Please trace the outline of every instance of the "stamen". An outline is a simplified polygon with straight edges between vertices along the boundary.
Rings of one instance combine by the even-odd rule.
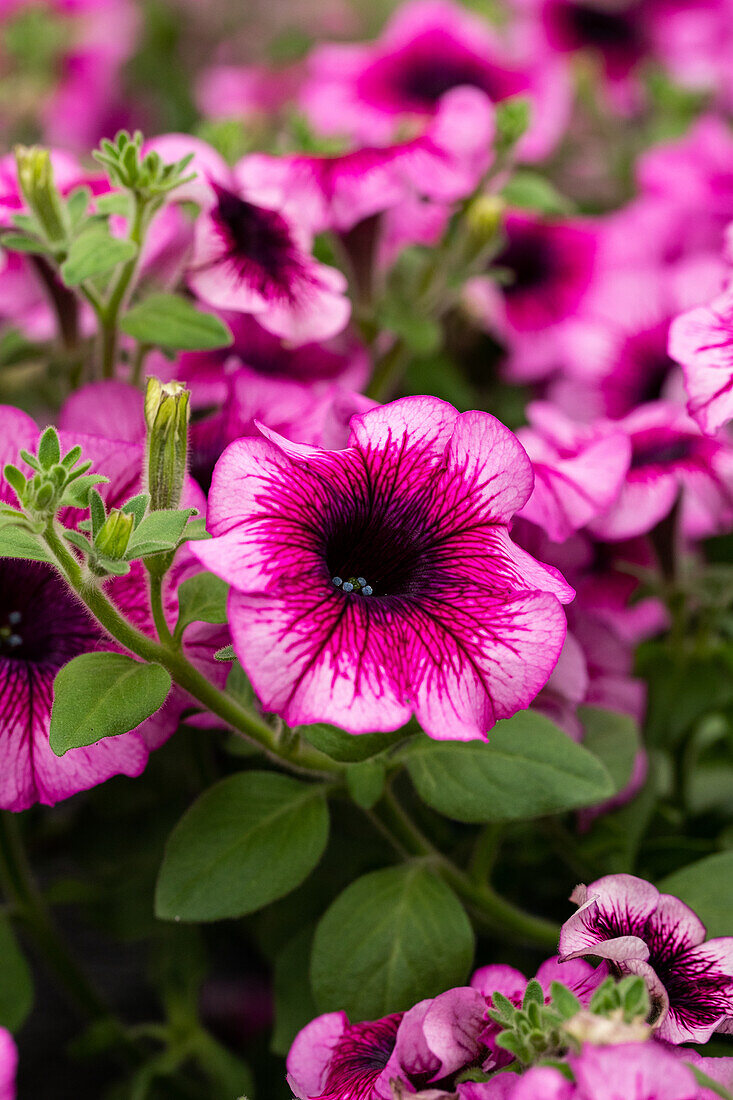
[[[364,577],[349,577],[345,582],[339,575],[332,577],[332,584],[346,593],[358,593],[365,596],[371,596],[373,593],[373,587],[369,585]]]

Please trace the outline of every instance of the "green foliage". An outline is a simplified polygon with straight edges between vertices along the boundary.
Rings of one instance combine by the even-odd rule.
[[[297,732],[306,738],[313,746],[333,759],[341,762],[354,763],[368,759],[396,745],[415,731],[409,726],[399,730],[356,735],[349,734],[335,726],[323,723],[298,727]]]
[[[717,853],[672,873],[659,883],[660,890],[677,896],[694,910],[706,926],[708,937],[733,936],[733,851]]]
[[[54,683],[54,699],[51,717],[49,738],[51,747],[57,756],[63,756],[68,750],[93,744],[104,738],[117,736],[134,729],[163,706],[171,685],[171,676],[159,665],[143,663],[123,654],[108,652],[82,653],[64,665],[57,674]]]
[[[227,622],[227,599],[229,587],[223,580],[208,572],[201,572],[185,580],[177,589],[179,612],[178,619],[175,629],[175,636],[180,637],[188,624],[195,621],[200,621],[217,624]]]
[[[557,191],[551,182],[538,173],[527,170],[520,170],[514,172],[501,191],[501,195],[509,207],[533,210],[545,215],[566,216],[572,212],[572,203]]]
[[[126,131],[120,130],[113,141],[104,139],[93,153],[94,159],[104,167],[113,186],[120,187],[135,193],[146,199],[158,198],[195,178],[195,172],[185,172],[194,157],[192,153],[171,164],[166,164],[157,152],[142,153],[143,135],[138,131],[131,135]]]
[[[633,718],[620,712],[593,707],[580,707],[577,712],[584,729],[583,746],[600,759],[605,766],[613,781],[616,793],[623,790],[629,782],[640,746],[640,735],[638,727]]]
[[[286,776],[264,772],[247,772],[228,777],[207,790],[188,810],[168,840],[156,892],[156,913],[160,918],[190,921],[209,921],[251,913],[294,890],[318,864],[327,842],[329,823],[324,787],[306,784]]]
[[[372,1019],[410,1007],[418,1001],[465,982],[473,957],[473,934],[468,917],[450,888],[425,864],[415,863],[369,873],[351,884],[336,899],[319,922],[315,935],[311,965],[311,980],[319,1012],[343,1009],[352,1020]]]
[[[350,765],[346,772],[347,788],[353,800],[364,809],[371,809],[377,802],[383,793],[386,779],[386,770],[385,765],[381,759],[371,759]]]
[[[511,821],[532,818],[594,804],[614,795],[614,782],[601,761],[585,748],[575,743],[544,716],[531,711],[524,711],[498,723],[491,731],[489,743],[418,740],[404,753],[407,769],[422,799],[441,813],[456,820],[471,823]]]
[[[273,1052],[285,1057],[297,1033],[318,1014],[310,989],[309,966],[313,936],[313,927],[305,926],[281,950],[275,959],[273,979],[274,993],[275,1022],[271,1045]]]
[[[233,342],[233,336],[227,325],[215,315],[201,311],[186,299],[173,294],[155,293],[143,299],[131,308],[120,320],[120,330],[144,344],[150,344],[179,351],[210,350],[228,346]]]
[[[30,970],[14,936],[10,922],[4,913],[0,912],[0,958],[2,965],[2,979],[0,983],[0,1026],[14,1032],[20,1029],[30,1012],[33,1004],[33,984]]]
[[[137,246],[130,240],[113,237],[105,225],[97,223],[86,229],[72,241],[65,260],[61,267],[61,274],[66,285],[72,287],[105,274],[117,266],[134,258],[137,252]]]

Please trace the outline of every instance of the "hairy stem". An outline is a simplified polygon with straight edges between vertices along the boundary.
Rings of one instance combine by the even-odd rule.
[[[134,213],[128,237],[137,247],[136,255],[123,266],[100,313],[102,345],[101,355],[103,379],[114,377],[118,348],[118,328],[119,316],[124,304],[137,269],[147,221],[147,204],[138,195],[134,195]]]

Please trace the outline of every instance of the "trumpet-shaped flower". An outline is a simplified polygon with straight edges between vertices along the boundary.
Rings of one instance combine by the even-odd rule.
[[[706,1042],[721,1025],[729,1025],[733,1014],[733,936],[705,941],[705,927],[693,911],[674,896],[662,894],[649,883],[630,874],[607,875],[588,886],[577,886],[571,898],[579,907],[577,912],[565,922],[560,934],[560,956],[565,959],[575,959],[587,955],[603,957],[619,972],[639,975],[646,981],[656,1012],[655,1026],[659,1037],[670,1042]]]
[[[334,453],[294,444],[263,428],[263,439],[239,439],[226,450],[215,470],[209,499],[211,540],[195,547],[200,562],[232,584],[229,612],[235,648],[265,708],[280,714],[291,724],[329,720],[354,733],[398,728],[414,713],[430,736],[464,739],[483,737],[495,721],[527,705],[549,678],[566,634],[561,604],[573,593],[558,572],[535,561],[509,539],[508,522],[533,489],[531,463],[515,437],[492,416],[477,411],[460,415],[449,405],[432,397],[405,398],[352,419],[348,448]]]

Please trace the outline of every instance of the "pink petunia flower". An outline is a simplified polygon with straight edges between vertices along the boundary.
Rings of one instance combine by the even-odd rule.
[[[5,1028],[0,1028],[0,1100],[16,1100],[16,1073],[18,1058],[15,1043],[9,1032]]]
[[[460,416],[452,406],[431,397],[406,398],[352,419],[348,448],[333,453],[290,443],[263,427],[263,439],[241,439],[230,446],[215,469],[209,503],[212,540],[195,548],[199,561],[233,585],[229,606],[235,648],[265,708],[280,714],[291,724],[331,720],[353,733],[398,728],[414,713],[431,737],[482,738],[495,721],[527,705],[549,677],[565,638],[565,620],[559,601],[569,601],[573,593],[557,571],[541,565],[510,541],[507,524],[532,491],[531,464],[515,437],[491,415],[474,411]]]
[[[183,710],[193,705],[187,696],[175,688],[162,709],[131,732],[56,756],[49,747],[48,736],[55,675],[64,664],[81,653],[115,648],[51,566],[41,562],[5,558],[0,561],[0,686],[3,705],[0,711],[0,744],[6,765],[0,779],[0,807],[18,812],[37,802],[50,805],[119,774],[140,775],[151,751],[161,745],[175,730]],[[118,507],[140,489],[143,447],[89,435],[62,435],[62,447],[79,443],[96,470],[111,478],[100,489],[109,507]],[[154,629],[148,603],[146,574],[141,562],[135,562],[130,573],[107,581],[108,594],[125,614],[142,630],[152,635]],[[11,407],[0,407],[0,468],[7,462],[18,462],[19,448],[34,450],[40,433],[29,416]],[[198,622],[185,631],[188,657],[216,682],[222,682],[226,667],[213,660],[213,651],[228,640],[224,631]],[[194,562],[183,548],[166,580],[165,610],[171,626],[176,622],[176,586],[197,570]],[[187,484],[185,504],[204,509],[202,494],[191,482]],[[11,489],[0,478],[0,500],[17,503]],[[72,526],[85,514],[67,508],[61,518]]]
[[[461,87],[451,90],[442,98],[435,117],[428,120],[423,133],[409,140],[380,146],[368,144],[334,156],[294,154],[282,158],[258,153],[245,157],[234,170],[241,186],[260,189],[275,186],[282,191],[287,203],[304,218],[314,232],[330,229],[346,231],[370,216],[400,205],[413,196],[448,204],[471,193],[491,162],[494,127],[494,111],[489,101],[477,89]]]
[[[572,422],[549,403],[533,402],[526,409],[530,427],[518,430],[518,437],[532,460],[535,476],[534,491],[519,514],[538,525],[555,541],[563,541],[610,507],[618,496],[628,471],[631,458],[631,445],[628,436],[607,423],[589,427]]]
[[[611,541],[628,539],[648,532],[669,513],[679,498],[682,530],[688,538],[697,539],[726,531],[733,520],[733,448],[725,437],[707,438],[681,408],[668,402],[659,401],[640,406],[626,417],[614,423],[628,433],[631,443],[631,462],[626,480],[614,504],[601,516],[591,521],[588,527],[596,537]]]
[[[560,957],[567,960],[589,955],[605,958],[611,967],[621,973],[638,974],[646,981],[656,1011],[655,1026],[658,1037],[673,1043],[706,1042],[717,1029],[730,1022],[733,1012],[733,936],[705,941],[705,927],[693,911],[673,896],[661,894],[653,885],[631,874],[607,875],[588,886],[577,886],[571,898],[580,908],[564,923],[560,936]]]
[[[203,301],[219,309],[255,315],[263,328],[296,344],[330,338],[345,329],[350,313],[350,303],[345,295],[346,281],[341,272],[316,261],[309,253],[310,240],[306,231],[278,209],[283,203],[276,197],[260,200],[249,192],[243,192],[233,183],[228,187],[215,182],[212,186],[215,202],[201,213],[196,224],[194,247],[188,273],[189,286]]]
[[[344,1012],[331,1013],[316,1018],[301,1031],[293,1042],[287,1061],[289,1083],[298,1100],[342,1100],[346,1095],[352,1100],[391,1100],[393,1093],[391,1086],[393,1082],[405,1082],[408,1094],[415,1092],[415,1084],[425,1085],[451,1077],[478,1058],[480,1050],[479,1036],[484,1026],[485,1002],[481,995],[469,987],[459,987],[420,1002],[405,1013],[399,1013],[374,1021],[350,1024]]]
[[[493,103],[515,95],[528,95],[532,106],[532,124],[517,146],[520,157],[539,160],[555,146],[566,124],[570,107],[569,84],[563,68],[544,52],[526,48],[513,50],[487,23],[449,0],[410,0],[391,17],[379,40],[371,44],[331,44],[318,46],[308,58],[308,71],[298,99],[314,126],[323,133],[347,135],[371,145],[392,141],[400,123],[433,116],[447,92],[466,85],[478,89]]]
[[[729,288],[708,305],[691,310],[674,319],[669,334],[669,354],[682,366],[688,398],[688,411],[704,432],[712,435],[733,417],[733,288]]]
[[[505,218],[506,245],[492,261],[492,274],[473,277],[467,284],[466,295],[473,314],[482,326],[496,333],[509,349],[508,374],[516,381],[539,379],[560,365],[563,359],[562,338],[564,325],[576,315],[595,278],[598,237],[597,229],[589,219],[547,219],[535,214],[513,211]],[[494,277],[494,268],[502,273],[502,286],[498,285]]]

